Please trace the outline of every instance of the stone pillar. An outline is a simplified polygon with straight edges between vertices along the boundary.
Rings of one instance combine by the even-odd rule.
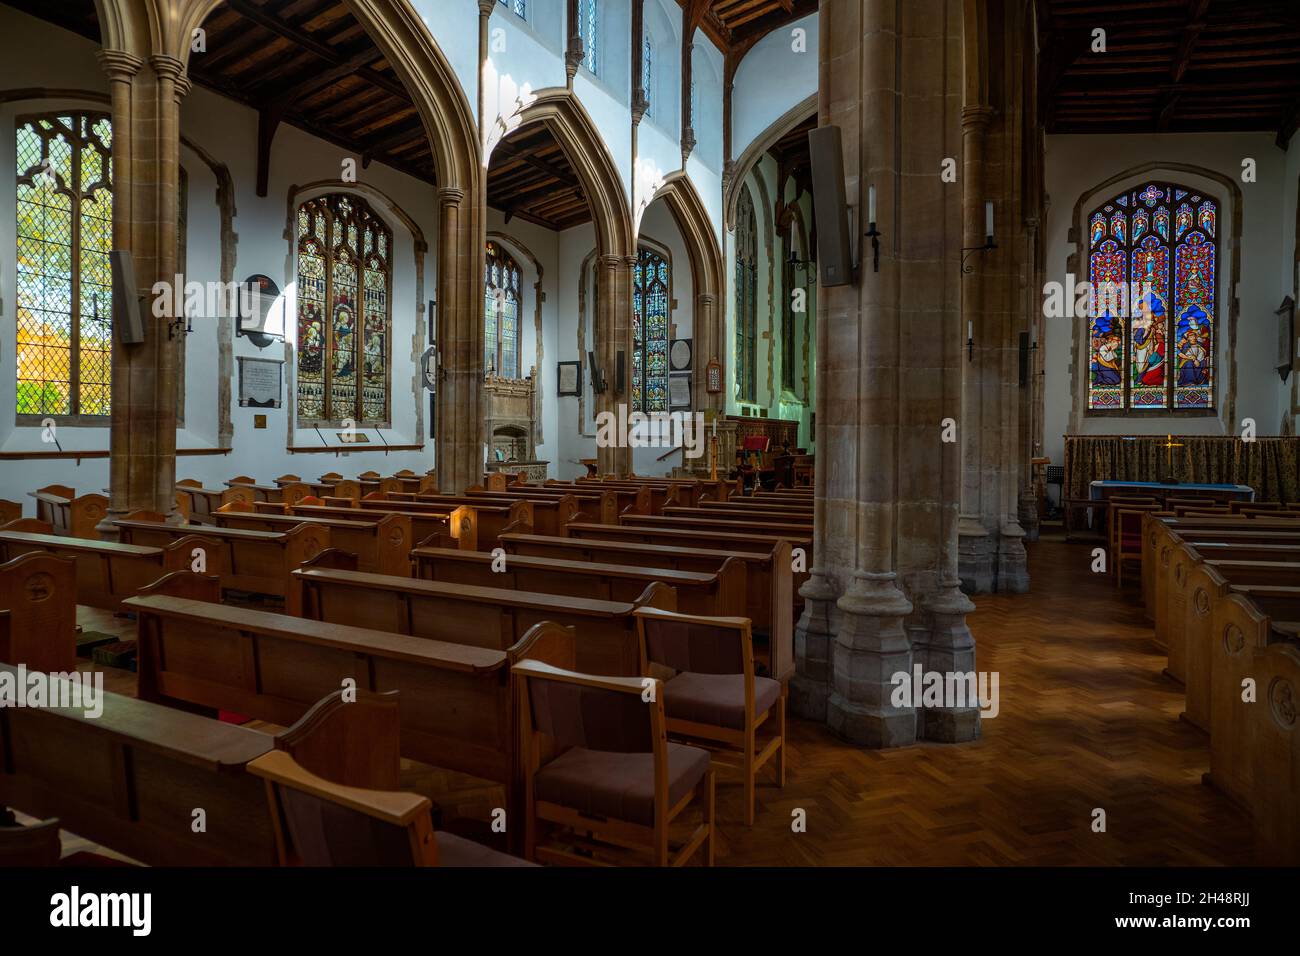
[[[467,288],[465,272],[475,268],[474,250],[482,248],[481,224],[474,220],[466,191],[456,187],[443,187],[438,190],[439,222],[437,297],[440,376],[437,404],[437,469],[440,490],[456,494],[483,480],[483,424],[485,417],[483,385],[483,312],[480,300],[462,301],[462,290]]]
[[[942,160],[959,144],[962,55],[960,0],[824,0],[820,9],[821,65],[820,123],[841,127],[849,202],[864,208],[869,187],[875,185],[882,247],[878,273],[865,240],[856,284],[818,290],[818,451],[814,567],[801,592],[807,603],[796,633],[797,671],[791,687],[792,707],[815,717],[824,705],[826,723],[844,738],[870,747],[906,746],[923,735],[938,739],[970,739],[979,729],[971,706],[921,714],[911,701],[894,700],[895,674],[910,678],[914,662],[965,671],[973,669],[973,642],[964,620],[971,606],[958,589],[957,544],[960,462],[958,445],[942,440],[943,418],[960,419],[959,332],[960,187],[942,182]]]
[[[179,104],[190,87],[181,60],[157,53],[146,60],[123,50],[100,51],[98,59],[109,78],[114,144],[114,247],[132,252],[137,288],[128,292],[140,298],[145,341],[125,346],[117,329],[112,346],[112,406],[110,424],[110,500],[108,520],[139,509],[175,516],[177,374],[174,335],[183,333],[172,328],[174,299],[168,294],[163,317],[154,316],[152,288],[158,282],[174,285],[177,262],[177,211],[179,171]],[[112,537],[111,524],[100,529]]]

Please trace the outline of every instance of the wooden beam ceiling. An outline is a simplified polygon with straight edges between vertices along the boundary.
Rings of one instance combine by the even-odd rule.
[[[226,0],[205,20],[206,51],[191,54],[190,75],[194,83],[256,109],[259,115],[258,154],[258,192],[265,196],[269,181],[270,150],[278,127],[282,121],[331,143],[367,164],[375,160],[432,184],[435,180],[434,160],[418,114],[401,81],[342,0]],[[3,0],[6,4],[100,42],[99,25],[93,0]]]
[[[1285,0],[1042,0],[1038,8],[1040,118],[1050,133],[1269,131],[1284,143],[1300,122],[1300,4]],[[1105,30],[1105,52],[1094,49],[1097,29]]]
[[[581,183],[568,157],[547,126],[537,123],[514,132],[494,148],[488,173],[487,196],[488,205],[504,213],[508,219],[516,217],[553,230],[562,231],[591,221],[591,212]]]

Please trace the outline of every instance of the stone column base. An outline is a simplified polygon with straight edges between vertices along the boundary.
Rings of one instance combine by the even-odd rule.
[[[977,687],[975,641],[966,622],[966,616],[976,607],[962,591],[955,580],[944,583],[923,605],[931,621],[926,652],[927,671],[944,675],[944,688],[952,687],[963,694],[961,698],[945,701],[941,707],[927,706],[919,708],[920,736],[925,740],[950,743],[971,741],[980,737],[980,703],[976,694],[965,690]],[[961,680],[959,675],[971,675],[972,680]]]
[[[1019,522],[1025,533],[1024,542],[1033,542],[1039,539],[1040,523],[1037,497],[1030,491],[1023,491],[1019,498]]]
[[[895,706],[892,699],[894,673],[911,674],[912,649],[904,628],[904,618],[912,612],[912,605],[897,587],[895,573],[858,573],[846,594],[838,600],[840,628],[833,649],[832,689],[827,705],[827,724],[834,733],[853,743],[876,749],[910,745],[917,740],[917,715],[914,706]]]
[[[1024,545],[1025,532],[1016,524],[1007,524],[1000,531],[998,543],[997,568],[997,590],[1001,593],[1026,593],[1029,589],[1029,576],[1027,568],[1027,557]]]
[[[809,579],[800,589],[800,594],[805,600],[804,610],[796,626],[794,637],[794,651],[796,672],[789,685],[789,708],[796,715],[821,722],[827,720],[827,703],[830,695],[832,674],[832,648],[835,642],[837,610],[835,604],[838,595],[833,584],[820,569],[814,568]]]
[[[987,531],[976,517],[960,516],[958,528],[958,572],[961,590],[968,594],[979,593],[990,593],[995,589],[994,556],[994,544]]]

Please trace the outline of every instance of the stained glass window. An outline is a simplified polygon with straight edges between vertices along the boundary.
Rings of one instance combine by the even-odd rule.
[[[757,274],[758,270],[757,237],[755,210],[749,188],[742,188],[737,210],[736,225],[735,289],[736,293],[736,380],[737,398],[741,401],[754,403],[757,399],[756,379],[757,307]]]
[[[668,411],[668,357],[671,302],[671,268],[666,258],[653,250],[643,246],[639,250],[633,277],[633,322],[632,409],[647,412]]]
[[[654,112],[654,102],[655,98],[652,94],[653,69],[652,58],[653,43],[651,35],[647,31],[643,41],[643,51],[641,84],[648,103],[646,111],[646,116],[652,116]]]
[[[112,132],[109,117],[98,113],[59,113],[18,119],[16,126],[17,214],[16,245],[17,375],[16,408],[18,416],[109,416],[111,395],[111,274],[108,253],[112,246]]]
[[[515,379],[520,377],[519,311],[520,307],[520,270],[515,261],[497,243],[489,242],[487,248],[484,289],[485,328],[484,343],[484,373]]]
[[[593,74],[598,74],[598,29],[599,25],[598,16],[598,0],[579,0],[579,35],[583,42],[584,61],[582,65]]]
[[[1214,407],[1214,362],[1217,314],[1217,202],[1189,188],[1165,183],[1149,183],[1106,202],[1089,216],[1090,338],[1088,408],[1092,411],[1159,411],[1208,410]]]
[[[306,201],[298,208],[298,302],[297,411],[300,424],[338,423],[351,418],[357,425],[387,423],[390,414],[389,357],[392,234],[386,225],[361,198],[350,194],[330,194]]]
[[[501,5],[506,7],[511,10],[520,17],[526,19],[527,13],[527,0],[497,0]]]

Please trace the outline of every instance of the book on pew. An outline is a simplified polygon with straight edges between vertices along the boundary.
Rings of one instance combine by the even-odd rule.
[[[95,648],[92,653],[92,659],[94,663],[104,666],[126,669],[135,672],[137,668],[136,658],[137,654],[137,645],[135,641],[117,641]]]

